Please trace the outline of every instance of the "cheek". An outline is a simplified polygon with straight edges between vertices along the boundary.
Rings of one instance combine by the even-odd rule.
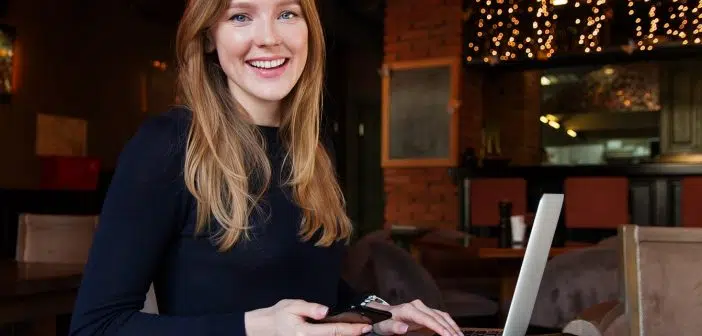
[[[247,35],[245,31],[236,31],[232,29],[222,28],[214,32],[213,36],[218,55],[221,61],[244,57],[248,50],[251,38]]]
[[[308,47],[308,31],[306,25],[300,25],[293,29],[283,30],[283,34],[285,34],[285,38],[289,47],[295,52],[299,54],[304,53],[306,54]]]

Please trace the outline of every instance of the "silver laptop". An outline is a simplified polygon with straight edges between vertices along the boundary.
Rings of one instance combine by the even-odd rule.
[[[526,335],[545,267],[547,262],[555,231],[560,215],[564,199],[563,194],[544,194],[541,199],[535,216],[513,297],[504,329],[479,329],[463,328],[464,335],[469,336],[473,335],[480,336],[522,336]]]

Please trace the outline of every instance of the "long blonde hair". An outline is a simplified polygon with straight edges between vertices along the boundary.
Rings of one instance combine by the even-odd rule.
[[[243,238],[247,238],[250,227],[249,218],[270,182],[272,171],[265,149],[262,135],[255,126],[242,118],[242,107],[236,103],[227,87],[225,75],[212,57],[207,32],[219,19],[228,4],[229,0],[190,0],[178,28],[176,45],[179,68],[179,86],[184,104],[189,107],[193,115],[186,152],[184,172],[186,185],[197,201],[197,232],[207,230],[213,218],[219,224],[216,240],[221,251],[228,250]],[[328,246],[337,241],[350,238],[352,228],[351,223],[345,211],[345,202],[337,180],[331,159],[319,138],[325,50],[321,24],[314,0],[300,0],[302,11],[308,26],[308,58],[300,79],[281,105],[282,117],[279,132],[287,152],[286,159],[291,169],[284,182],[292,187],[294,199],[304,212],[299,234],[306,240],[310,240],[319,230],[323,231],[316,245]],[[253,187],[252,178],[264,182],[262,187],[257,189]]]

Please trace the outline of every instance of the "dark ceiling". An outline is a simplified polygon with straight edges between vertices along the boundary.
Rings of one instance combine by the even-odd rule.
[[[186,0],[123,0],[128,7],[138,13],[138,15],[144,18],[148,21],[166,25],[177,25],[185,7]]]
[[[186,0],[123,0],[130,8],[149,21],[166,25],[177,25],[185,6]],[[332,2],[353,19],[376,25],[383,25],[385,0],[317,0]]]

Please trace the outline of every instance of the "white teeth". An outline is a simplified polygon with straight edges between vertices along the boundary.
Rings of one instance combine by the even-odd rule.
[[[269,69],[278,67],[282,65],[285,61],[284,57],[283,59],[274,60],[268,61],[250,61],[249,64],[253,66],[258,68]]]

